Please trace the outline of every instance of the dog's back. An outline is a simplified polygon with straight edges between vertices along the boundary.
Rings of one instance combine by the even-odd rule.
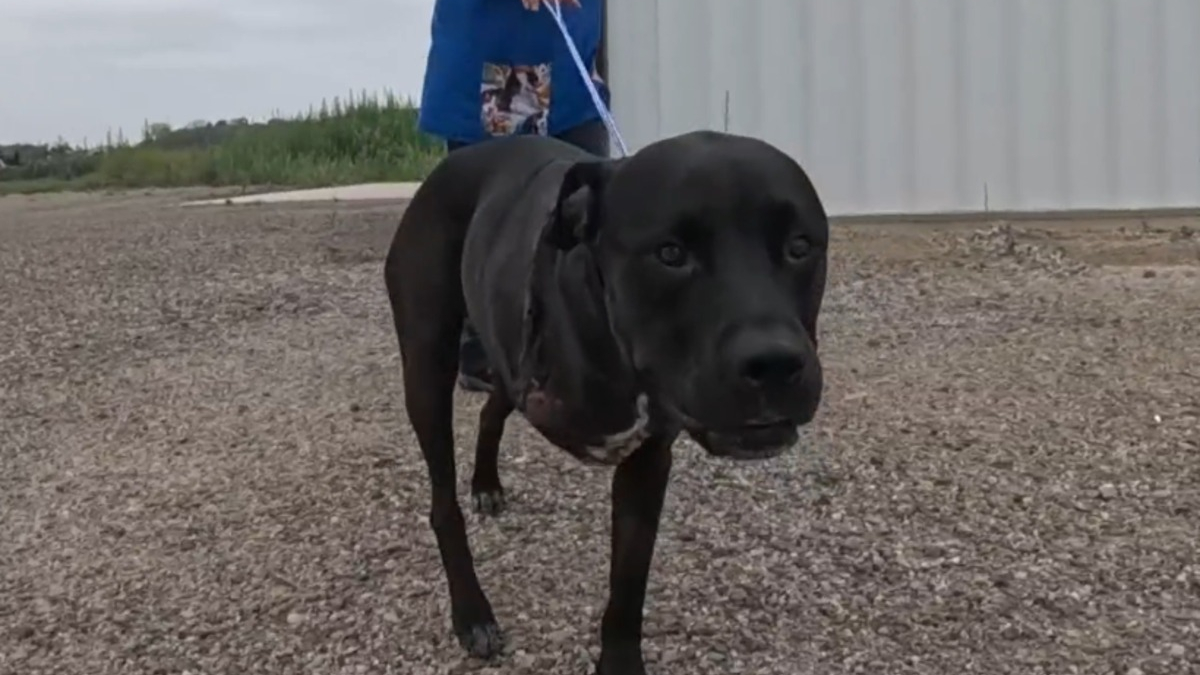
[[[536,136],[513,136],[486,141],[452,151],[430,173],[415,193],[401,221],[401,230],[410,227],[422,227],[421,222],[427,222],[433,218],[450,218],[465,228],[472,218],[482,197],[508,194],[515,199],[519,194],[522,186],[539,168],[556,159],[567,159],[590,156],[583,151],[558,139]]]
[[[434,325],[435,314],[443,311],[465,313],[461,272],[464,244],[472,221],[495,220],[476,218],[481,209],[507,209],[521,200],[524,190],[540,169],[558,160],[576,160],[593,155],[557,139],[534,136],[514,136],[486,141],[453,151],[435,167],[417,190],[404,213],[391,243],[385,264],[385,281],[391,303],[403,311],[397,313],[396,326],[403,340],[404,331],[421,330],[422,325]],[[425,292],[436,292],[436,299],[413,297],[404,281],[415,276],[438,281]],[[411,316],[414,320],[401,322],[400,316]],[[448,343],[457,347],[456,339]]]

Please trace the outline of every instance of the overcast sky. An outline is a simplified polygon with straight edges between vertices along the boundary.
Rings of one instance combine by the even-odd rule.
[[[56,140],[102,142],[107,131],[122,128],[128,137],[139,139],[143,120],[183,125],[194,120],[270,116],[275,109],[290,114],[351,90],[391,91],[418,97],[428,45],[433,0],[109,0],[0,0],[0,143]]]

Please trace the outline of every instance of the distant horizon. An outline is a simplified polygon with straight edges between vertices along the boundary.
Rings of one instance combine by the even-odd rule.
[[[252,123],[269,121],[270,119],[299,117],[306,114],[311,109],[319,109],[322,99],[318,99],[303,109],[291,111],[275,108],[269,113],[262,115],[236,114],[224,117],[205,118],[195,117],[185,122],[174,123],[169,120],[147,119],[138,124],[132,136],[139,139],[146,124],[164,123],[170,125],[172,129],[179,129],[198,121],[211,122],[226,121],[244,118]],[[104,144],[87,137],[83,137],[74,141],[60,134],[52,139],[12,139],[0,136],[0,146],[29,145],[54,145],[63,140],[73,147],[94,147]],[[130,138],[132,134],[121,127],[114,127],[100,137],[105,138],[109,133],[115,138],[119,132]],[[400,99],[408,99],[414,107],[419,106],[419,100],[416,94],[401,94],[393,92]],[[341,96],[324,96],[324,102],[331,103],[335,98],[343,100]],[[387,87],[380,87],[375,94],[381,96],[386,95]]]
[[[209,119],[195,118],[183,123],[172,123],[167,120],[146,119],[132,132],[119,128],[108,131],[98,139],[86,138],[75,141],[59,136],[53,139],[29,140],[11,140],[0,138],[0,147],[23,146],[53,146],[63,142],[76,149],[85,149],[98,148],[107,145],[110,137],[114,142],[123,135],[124,139],[135,143],[143,140],[143,133],[147,125],[156,124],[168,124],[172,130],[184,129],[197,122],[212,123],[244,119],[251,124],[268,122],[273,119],[296,119],[319,110],[322,104],[333,105],[335,101],[342,102],[349,101],[349,91],[342,95],[326,96],[303,109],[289,112],[281,109],[275,109],[270,114],[256,116],[243,114]],[[390,96],[398,100],[405,100],[416,108],[420,102],[415,96],[398,94],[384,87],[375,92],[367,91],[366,94],[376,99],[385,99]],[[355,92],[356,101],[364,92]]]

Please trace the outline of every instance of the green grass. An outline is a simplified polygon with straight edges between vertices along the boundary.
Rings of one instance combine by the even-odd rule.
[[[43,178],[39,179],[5,180],[0,180],[0,196],[15,194],[38,194],[71,191],[85,191],[95,189],[99,186],[85,179],[76,179],[72,180],[55,178]]]
[[[52,191],[56,190],[161,187],[270,185],[284,187],[312,187],[363,182],[421,180],[444,153],[443,143],[417,130],[417,110],[412,104],[389,93],[376,97],[364,94],[344,101],[336,98],[303,115],[254,124],[243,121],[211,123],[173,130],[161,125],[147,125],[141,143],[109,142],[99,149],[71,148],[58,144],[33,163],[13,167],[0,174],[0,193]]]

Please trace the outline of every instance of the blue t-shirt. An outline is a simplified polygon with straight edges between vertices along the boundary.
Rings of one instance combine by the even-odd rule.
[[[549,10],[528,11],[519,0],[436,0],[432,24],[432,39],[420,106],[419,125],[423,131],[453,141],[472,143],[494,136],[527,133],[554,135],[599,117],[588,90]],[[595,73],[594,66],[601,39],[603,15],[602,0],[581,0],[581,9],[564,4],[562,14],[566,25],[606,104],[609,92]]]

